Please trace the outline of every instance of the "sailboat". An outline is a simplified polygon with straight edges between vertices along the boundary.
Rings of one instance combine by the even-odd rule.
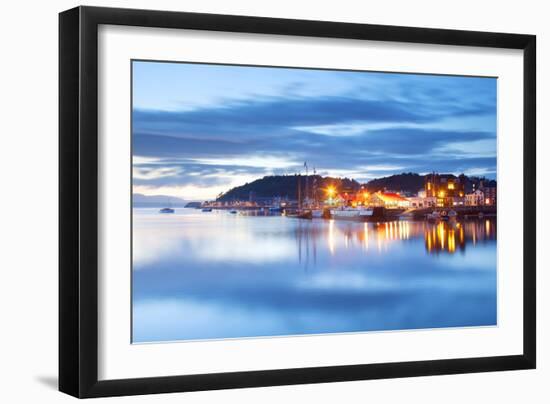
[[[301,178],[301,174],[297,174],[297,185],[298,207],[295,212],[287,212],[286,216],[290,218],[307,219],[311,220],[313,217],[311,209],[304,209],[303,202],[305,201],[307,207],[308,201],[308,171],[307,162],[304,162],[304,166],[306,171],[304,196],[302,195]]]
[[[164,214],[175,213],[175,210],[171,207],[172,205],[171,201],[169,199],[168,203],[168,207],[161,208],[159,211],[159,213]]]
[[[324,210],[320,208],[317,198],[317,176],[315,166],[313,169],[313,179],[312,190],[313,206],[311,210],[312,218],[322,218],[326,215],[325,214]]]

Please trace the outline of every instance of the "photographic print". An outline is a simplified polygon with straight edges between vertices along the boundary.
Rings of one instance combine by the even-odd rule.
[[[132,343],[286,336],[497,326],[497,78],[481,77],[134,60],[132,62]]]

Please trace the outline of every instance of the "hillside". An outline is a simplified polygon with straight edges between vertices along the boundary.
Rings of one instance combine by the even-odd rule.
[[[392,176],[374,179],[365,184],[365,186],[369,192],[375,192],[381,190],[389,190],[414,194],[424,187],[425,176],[414,173],[401,173],[403,174],[392,175]]]
[[[296,201],[298,197],[298,183],[304,198],[307,180],[308,197],[312,197],[311,193],[315,181],[319,199],[324,198],[323,192],[330,186],[340,190],[354,191],[363,186],[370,192],[382,191],[386,190],[399,192],[414,195],[424,187],[425,176],[415,173],[403,173],[375,179],[363,184],[349,178],[341,178],[313,176],[293,175],[267,176],[249,183],[233,188],[218,196],[217,200],[224,202],[239,200],[247,200],[251,198],[280,197]],[[462,179],[466,184],[466,193],[471,192],[474,184],[478,187],[482,180],[486,186],[496,186],[496,181],[486,179],[482,177],[468,177],[463,175]]]
[[[298,199],[298,184],[300,183],[302,192],[304,194],[307,180],[309,192],[312,192],[314,180],[320,197],[322,193],[322,190],[330,186],[340,189],[346,189],[355,190],[359,189],[361,184],[357,181],[346,178],[323,177],[316,175],[305,176],[301,175],[281,175],[279,176],[267,176],[249,183],[233,188],[217,197],[217,201],[249,200],[251,193],[256,197],[282,197],[293,200]]]
[[[416,173],[404,173],[371,180],[364,186],[371,192],[388,190],[405,193],[406,194],[415,194],[420,190],[424,188],[425,179],[426,175],[420,175]],[[474,187],[479,188],[481,183],[488,187],[496,187],[496,181],[487,179],[483,177],[469,176],[462,174],[458,176],[465,185],[465,193],[471,193]]]

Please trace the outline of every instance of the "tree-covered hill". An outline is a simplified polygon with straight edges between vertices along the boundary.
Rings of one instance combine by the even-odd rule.
[[[233,188],[226,192],[218,196],[217,201],[249,200],[251,193],[256,197],[281,197],[293,200],[298,200],[298,184],[303,198],[306,192],[306,183],[308,197],[313,197],[313,189],[316,188],[320,197],[323,190],[330,186],[340,189],[356,190],[360,188],[360,182],[346,178],[341,178],[323,177],[316,175],[311,175],[307,176],[301,175],[279,175],[275,176],[267,176],[249,183]]]
[[[393,175],[386,177],[370,180],[365,186],[369,192],[372,192],[388,190],[415,194],[424,187],[425,176],[414,173],[403,173],[401,174]]]
[[[301,197],[304,198],[306,192],[309,197],[313,197],[313,190],[316,189],[318,199],[323,199],[325,190],[329,187],[333,187],[340,192],[345,191],[355,191],[364,186],[369,192],[384,191],[391,191],[414,195],[420,190],[424,188],[425,175],[410,172],[374,179],[362,184],[352,179],[345,178],[323,177],[316,175],[305,176],[301,175],[285,175],[267,176],[231,189],[217,197],[217,200],[223,202],[239,200],[248,200],[252,198],[265,198],[280,197],[294,200],[298,200],[298,190],[300,187]],[[496,186],[496,181],[486,179],[482,177],[469,177],[461,174],[460,179],[465,182],[467,193],[472,191],[474,183],[478,188],[482,181],[485,186]]]

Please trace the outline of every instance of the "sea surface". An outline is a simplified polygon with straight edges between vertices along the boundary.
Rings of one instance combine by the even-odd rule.
[[[256,337],[452,327],[489,326],[497,324],[496,219],[480,219],[461,221],[453,224],[403,220],[376,224],[317,219],[307,220],[249,212],[230,213],[224,210],[207,212],[195,209],[176,208],[174,214],[158,214],[158,208],[133,208],[133,325],[133,343],[206,339]]]

